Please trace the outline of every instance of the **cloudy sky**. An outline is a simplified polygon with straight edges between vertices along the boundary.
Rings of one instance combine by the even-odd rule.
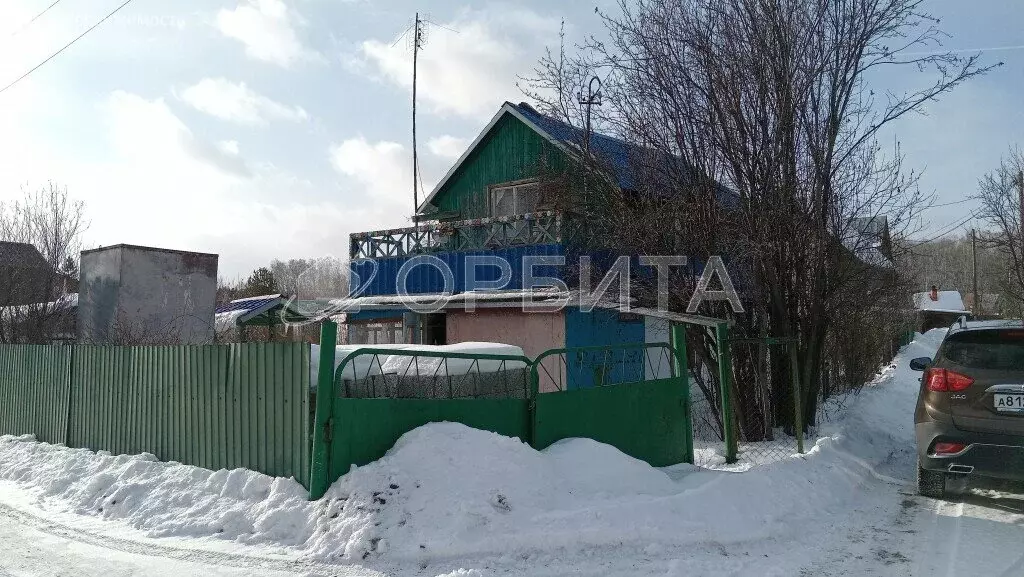
[[[50,180],[68,186],[71,195],[86,201],[92,225],[87,240],[93,246],[122,242],[220,253],[222,276],[236,279],[273,258],[345,255],[349,232],[403,226],[412,210],[410,128],[411,52],[399,36],[410,24],[415,11],[427,12],[434,23],[420,61],[420,148],[422,179],[429,190],[505,100],[522,100],[515,77],[529,73],[544,47],[557,45],[560,20],[565,19],[570,39],[599,29],[593,6],[613,4],[610,0],[496,2],[375,0],[134,0],[122,11],[0,96],[0,200]],[[926,4],[952,36],[945,45],[957,49],[987,48],[986,61],[1007,64],[928,108],[928,114],[903,120],[886,136],[900,142],[911,167],[924,173],[922,184],[943,202],[958,201],[1013,143],[1024,144],[1024,5],[1014,0],[932,0]],[[19,77],[119,5],[124,0],[64,0],[30,24],[53,0],[1,0],[0,9],[0,88]],[[928,228],[937,231],[971,213],[969,204],[929,210]]]

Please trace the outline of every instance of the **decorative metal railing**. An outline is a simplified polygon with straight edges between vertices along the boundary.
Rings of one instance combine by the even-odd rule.
[[[355,233],[350,235],[350,255],[352,259],[397,257],[419,254],[448,251],[493,249],[544,244],[562,243],[563,219],[562,214],[552,211],[505,217],[485,218],[451,222],[436,222],[407,228]]]

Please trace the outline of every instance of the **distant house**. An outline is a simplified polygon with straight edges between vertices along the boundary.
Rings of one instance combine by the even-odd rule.
[[[28,243],[1,241],[0,246],[0,307],[25,305],[55,300],[64,289],[63,277],[58,275],[35,246]]]
[[[918,332],[925,332],[933,328],[948,327],[961,317],[965,316],[969,318],[973,317],[972,313],[965,306],[960,293],[954,290],[939,290],[934,284],[929,291],[917,293],[913,295],[914,308],[917,315],[916,323]]]
[[[4,241],[0,243],[0,340],[5,342],[26,343],[56,343],[74,340],[75,323],[74,318],[77,301],[77,281],[53,267],[33,244]]]

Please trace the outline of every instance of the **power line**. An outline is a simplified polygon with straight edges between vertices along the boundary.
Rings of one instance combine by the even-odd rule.
[[[9,84],[0,89],[0,93],[4,92],[15,85],[64,51],[97,27],[110,18],[123,8],[129,4],[133,0],[126,0],[124,2],[97,22],[57,51],[19,77]]]
[[[914,244],[913,246],[918,246],[932,242],[956,231],[972,219],[976,217],[978,213],[974,211],[964,219],[953,225],[946,228],[946,230],[930,238]]]
[[[39,18],[49,11],[52,8],[58,4],[62,0],[56,0],[48,6],[15,31],[10,34],[10,38],[16,36],[26,29]]]
[[[957,205],[969,202],[976,200],[972,198],[968,198],[959,201],[955,201],[951,202],[928,206],[926,209],[936,208]]]

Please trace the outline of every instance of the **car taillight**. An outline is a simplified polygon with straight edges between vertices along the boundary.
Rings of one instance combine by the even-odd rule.
[[[962,443],[940,442],[936,442],[933,448],[933,454],[940,455],[946,455],[959,453],[965,449],[966,445]]]
[[[924,376],[927,388],[932,391],[942,392],[951,391],[962,391],[968,388],[974,383],[974,379],[968,376],[947,369],[939,368],[932,368],[927,370]]]

